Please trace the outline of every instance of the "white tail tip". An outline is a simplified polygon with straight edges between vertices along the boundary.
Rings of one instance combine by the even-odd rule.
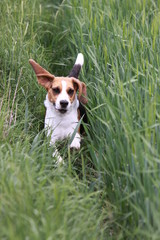
[[[79,53],[76,60],[75,64],[80,64],[82,66],[84,62],[84,57],[82,53]]]

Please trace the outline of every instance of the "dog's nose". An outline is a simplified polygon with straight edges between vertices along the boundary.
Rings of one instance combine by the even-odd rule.
[[[68,101],[64,100],[62,100],[61,99],[60,104],[62,108],[66,108],[68,104]]]

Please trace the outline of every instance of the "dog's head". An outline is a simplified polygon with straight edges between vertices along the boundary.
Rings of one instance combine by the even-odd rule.
[[[84,104],[88,103],[87,102],[87,94],[86,87],[85,83],[84,83],[77,79],[73,77],[56,77],[47,71],[34,61],[34,60],[30,59],[29,61],[33,68],[35,72],[37,77],[38,83],[46,89],[48,93],[48,98],[50,102],[54,105],[55,109],[59,111],[61,113],[65,113],[69,110],[73,103],[76,98],[76,94],[78,90],[78,100]]]

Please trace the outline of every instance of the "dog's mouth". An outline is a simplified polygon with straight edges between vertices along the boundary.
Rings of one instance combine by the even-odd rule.
[[[59,112],[63,114],[67,112],[67,110],[65,109],[58,109]]]
[[[55,104],[53,104],[56,110],[57,111],[61,113],[62,114],[66,113],[67,111],[67,109],[61,108],[56,108]]]

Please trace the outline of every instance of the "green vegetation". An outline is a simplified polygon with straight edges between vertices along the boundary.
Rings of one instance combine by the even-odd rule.
[[[0,5],[0,158],[0,239],[66,239],[71,240],[92,239],[159,239],[160,233],[160,87],[160,1],[152,0],[123,0],[84,0],[80,1],[74,0],[55,1],[47,0],[1,0]],[[79,152],[70,152],[67,148],[67,140],[61,146],[60,152],[65,160],[65,164],[61,166],[56,166],[55,159],[51,157],[53,151],[44,133],[43,126],[45,110],[43,104],[46,92],[37,84],[35,76],[28,62],[30,57],[34,59],[55,75],[67,75],[72,67],[78,52],[83,52],[85,59],[85,63],[79,79],[87,83],[89,100],[87,107],[89,124],[86,128],[86,136]]]

